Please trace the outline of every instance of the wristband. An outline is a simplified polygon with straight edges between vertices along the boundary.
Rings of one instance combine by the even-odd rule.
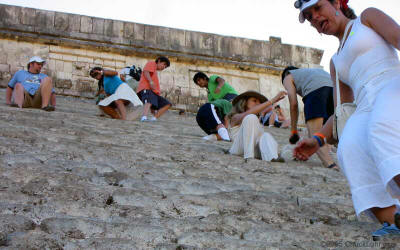
[[[320,148],[321,146],[322,148],[323,144],[319,136],[315,135],[313,135],[313,138],[316,139],[319,145]]]
[[[325,135],[324,135],[321,133],[315,133],[313,134],[319,137],[324,140],[326,138]]]
[[[292,130],[291,132],[292,136],[294,134],[298,134],[298,130]]]

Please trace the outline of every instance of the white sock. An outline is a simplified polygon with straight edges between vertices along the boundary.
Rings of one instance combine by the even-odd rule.
[[[226,128],[223,127],[218,129],[218,133],[221,138],[226,141],[230,141],[229,133],[228,132]]]

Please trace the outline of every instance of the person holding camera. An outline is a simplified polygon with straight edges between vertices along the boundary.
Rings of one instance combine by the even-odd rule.
[[[297,126],[299,113],[298,107],[297,94],[301,96],[304,104],[304,113],[307,129],[310,136],[319,131],[334,111],[333,90],[333,85],[329,73],[328,73],[321,69],[300,69],[290,65],[289,67],[285,68],[282,74],[282,83],[288,94],[290,107],[291,135],[289,142],[295,145],[300,138],[298,134]],[[327,145],[318,150],[317,154],[325,167],[339,169],[333,160],[329,153],[329,146]]]

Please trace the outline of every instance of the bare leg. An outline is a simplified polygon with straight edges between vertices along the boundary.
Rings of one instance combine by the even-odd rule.
[[[274,112],[272,112],[271,116],[269,118],[269,126],[274,126],[275,119],[276,117],[276,113]]]
[[[55,107],[56,105],[56,94],[54,93],[52,93],[51,96],[50,104]]]
[[[143,116],[147,116],[149,112],[152,105],[151,103],[145,103],[144,105],[143,112]]]
[[[164,113],[173,105],[169,104],[165,106],[158,110],[158,111],[155,115],[156,118],[158,118],[164,114]]]
[[[109,106],[98,106],[101,110],[112,118],[115,119],[120,119],[120,114],[113,108]]]
[[[121,114],[121,118],[122,120],[126,120],[126,110],[124,102],[124,100],[118,99],[120,100],[116,100],[115,103],[120,114]]]
[[[24,100],[25,95],[24,94],[24,88],[21,83],[17,83],[14,88],[14,102],[19,106],[17,107],[22,108]]]
[[[49,104],[51,98],[51,94],[52,88],[53,87],[51,78],[47,77],[45,78],[44,78],[40,85],[42,100],[42,108],[47,107]]]
[[[317,152],[317,154],[320,159],[325,167],[327,167],[334,163],[334,162],[330,155],[329,154],[329,145],[324,145],[324,146],[320,148]],[[316,119],[312,119],[306,122],[307,128],[309,133],[309,137],[310,137],[321,129],[323,125],[323,118],[314,118]]]
[[[374,214],[381,224],[385,222],[392,224],[394,223],[394,215],[396,211],[396,206],[394,205],[389,207],[384,208],[380,208],[374,207],[376,208],[371,208],[371,212]]]

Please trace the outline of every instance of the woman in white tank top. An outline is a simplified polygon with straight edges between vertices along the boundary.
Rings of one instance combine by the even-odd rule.
[[[338,157],[341,168],[349,183],[356,215],[365,212],[383,224],[382,228],[373,233],[373,238],[391,234],[400,234],[400,213],[395,213],[400,205],[399,201],[396,197],[400,197],[400,101],[400,63],[395,49],[400,50],[400,26],[388,16],[379,10],[372,8],[367,9],[357,18],[347,4],[348,0],[297,0],[294,6],[300,10],[299,20],[303,23],[306,18],[319,33],[336,36],[344,44],[332,58],[331,63],[331,77],[335,84],[337,69],[340,82],[341,103],[355,101],[357,108],[353,115],[349,118],[342,133],[338,147]],[[328,141],[332,136],[333,116],[313,138],[301,141],[294,150],[295,157],[301,160],[307,160],[324,142],[325,137]],[[346,25],[350,30],[345,37]]]

